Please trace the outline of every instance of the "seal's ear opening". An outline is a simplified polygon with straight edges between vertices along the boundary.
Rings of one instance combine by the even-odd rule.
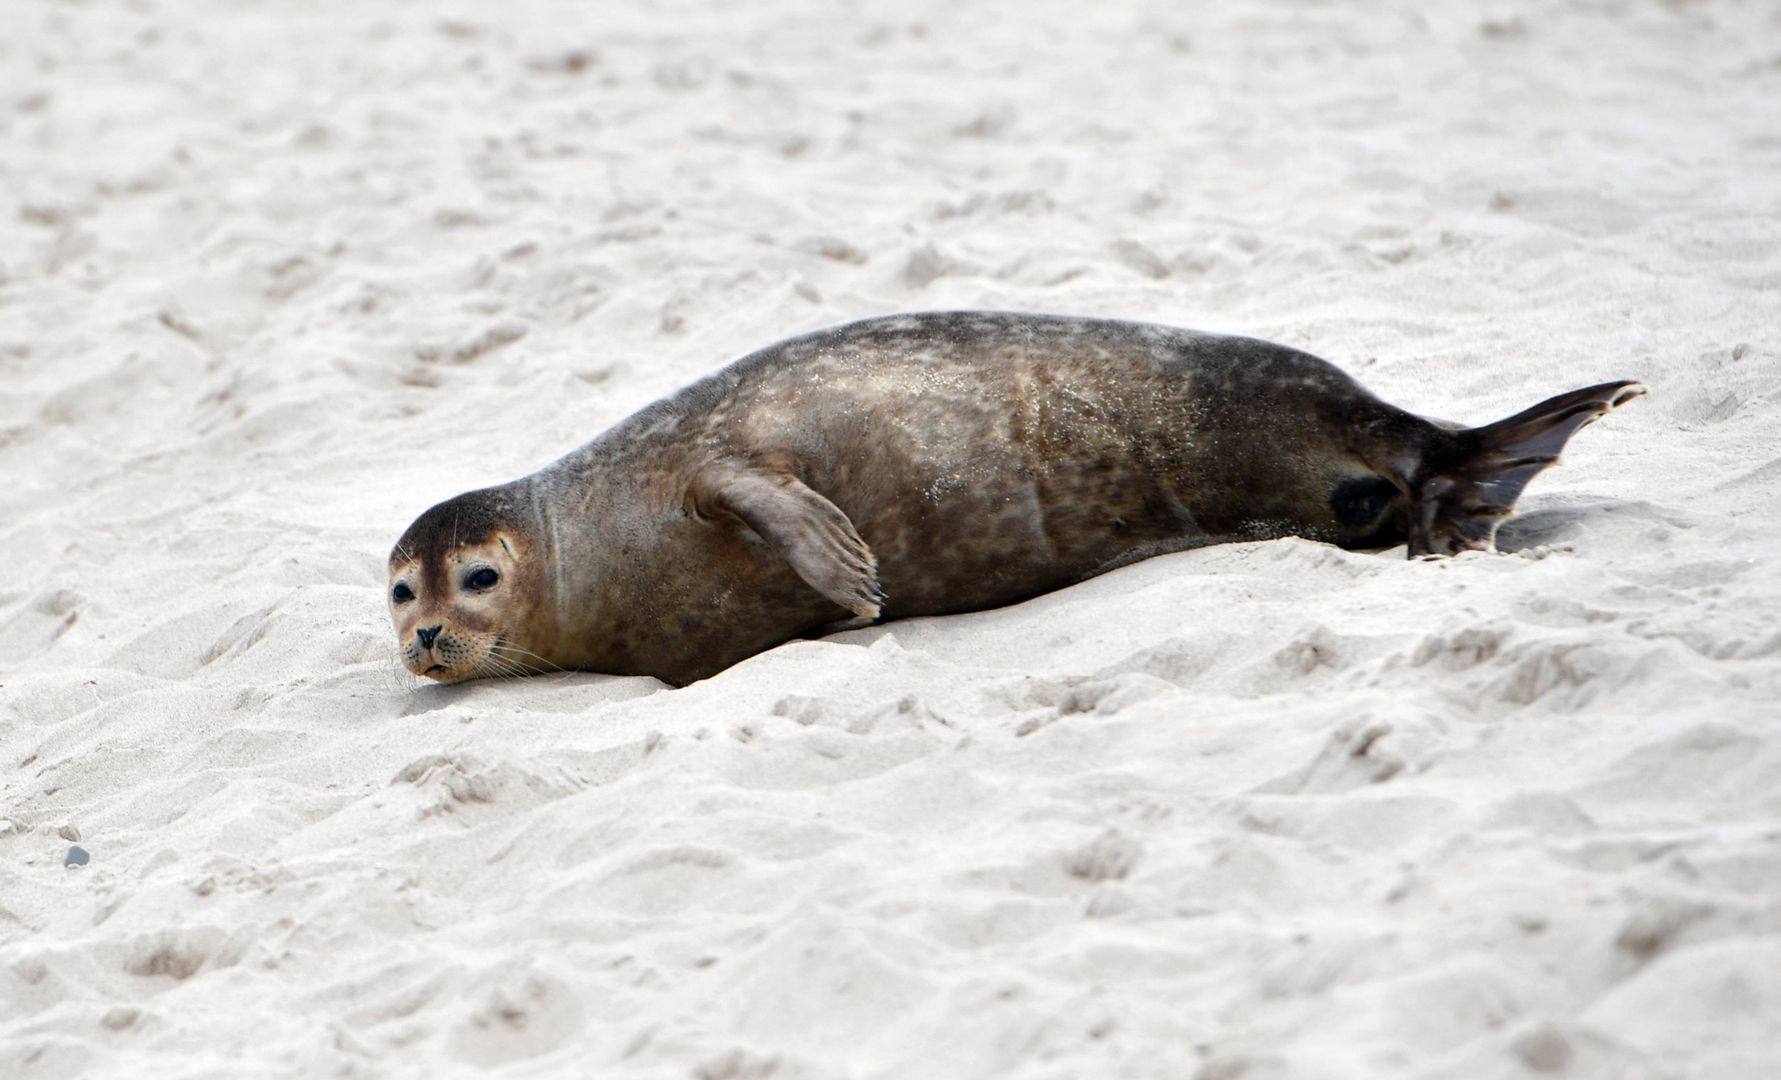
[[[1447,555],[1466,550],[1490,550],[1496,532],[1531,478],[1556,461],[1571,435],[1594,419],[1646,392],[1644,386],[1628,380],[1601,384],[1559,395],[1491,425],[1455,432],[1449,450],[1430,462],[1418,482],[1409,485],[1411,498],[1408,556]]]

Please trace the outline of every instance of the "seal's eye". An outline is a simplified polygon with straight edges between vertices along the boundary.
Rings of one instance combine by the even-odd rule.
[[[475,571],[466,578],[464,583],[467,588],[478,590],[486,590],[493,587],[499,579],[498,573],[492,568],[484,567]]]
[[[394,587],[392,591],[392,598],[395,603],[405,603],[414,599],[414,594],[408,585],[404,582],[399,582]]]

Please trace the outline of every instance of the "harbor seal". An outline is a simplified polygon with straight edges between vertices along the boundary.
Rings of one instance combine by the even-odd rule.
[[[753,353],[646,408],[531,476],[454,497],[423,512],[389,555],[390,607],[405,667],[439,682],[562,669],[650,675],[680,686],[792,638],[873,620],[968,611],[1008,604],[1159,553],[1220,541],[1297,535],[1356,549],[1405,544],[1411,557],[1487,548],[1525,486],[1583,425],[1644,391],[1636,382],[1614,381],[1563,394],[1476,429],[1432,422],[1385,403],[1328,362],[1280,344],[1138,322],[992,312],[940,312],[867,319],[792,338]]]

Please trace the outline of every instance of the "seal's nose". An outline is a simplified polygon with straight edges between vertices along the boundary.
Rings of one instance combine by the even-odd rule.
[[[430,649],[442,628],[442,624],[429,627],[417,628],[416,635],[422,647]]]

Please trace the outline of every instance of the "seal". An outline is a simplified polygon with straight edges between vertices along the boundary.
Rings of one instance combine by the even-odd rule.
[[[748,355],[634,415],[529,477],[456,496],[423,512],[389,556],[391,612],[407,669],[443,682],[562,669],[650,675],[680,686],[789,639],[880,619],[962,612],[1009,604],[1150,556],[1214,542],[1296,535],[1356,549],[1405,545],[1410,557],[1492,548],[1497,525],[1580,427],[1645,391],[1637,382],[1614,381],[1559,395],[1500,421],[1471,429],[1424,419],[1383,402],[1328,362],[1280,344],[1146,323],[969,310],[872,318],[792,338]]]

